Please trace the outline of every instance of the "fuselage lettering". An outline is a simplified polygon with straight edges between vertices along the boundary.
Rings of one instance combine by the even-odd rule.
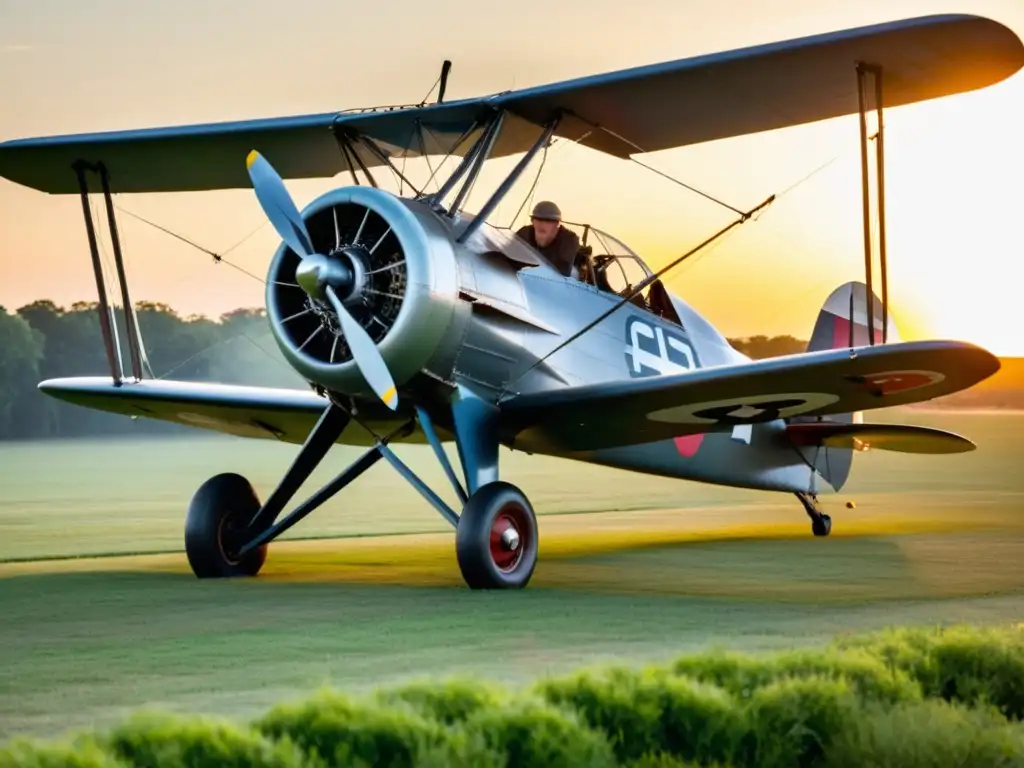
[[[689,371],[699,367],[693,348],[684,336],[668,331],[659,325],[649,323],[638,317],[631,317],[627,322],[627,344],[625,350],[630,377],[644,377]]]

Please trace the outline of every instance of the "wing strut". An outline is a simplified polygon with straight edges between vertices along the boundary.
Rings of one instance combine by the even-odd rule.
[[[858,61],[856,67],[859,109],[864,244],[867,311],[866,326],[871,329],[869,333],[869,345],[875,344],[874,299],[872,284],[873,254],[871,236],[870,189],[868,158],[868,145],[873,138],[876,142],[875,151],[876,164],[877,204],[881,290],[882,343],[887,343],[888,319],[888,290],[886,246],[885,209],[883,92],[883,71],[881,66]],[[877,123],[877,132],[872,136],[868,136],[866,98],[868,85],[867,74],[872,76],[874,87],[874,98]]]
[[[124,377],[123,365],[120,354],[120,345],[117,339],[113,313],[107,298],[106,282],[101,263],[96,232],[89,201],[90,192],[85,171],[92,171],[100,176],[125,321],[133,377],[137,380],[143,379],[142,367],[145,357],[137,316],[129,293],[107,169],[102,163],[94,164],[77,161],[73,166],[78,182],[89,245],[98,294],[101,331],[114,385],[119,387]]]

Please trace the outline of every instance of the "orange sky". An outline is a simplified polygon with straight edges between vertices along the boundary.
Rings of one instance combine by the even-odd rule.
[[[974,0],[957,4],[909,0],[735,0],[727,6],[703,0],[529,1],[492,5],[402,0],[352,7],[332,0],[221,0],[216,3],[182,0],[158,5],[116,0],[74,4],[66,0],[0,1],[0,139],[324,111],[373,104],[418,101],[431,85],[443,58],[453,59],[448,100],[780,39],[928,13],[971,12],[999,20],[1024,36],[1024,6],[1016,0]],[[1024,73],[990,89],[887,112],[887,181],[891,300],[903,337],[940,336],[973,340],[1002,355],[1024,355],[1020,323],[1011,316],[1024,269],[1017,223],[1024,166]],[[830,166],[776,202],[763,217],[740,228],[716,249],[669,275],[668,284],[730,335],[790,333],[807,337],[823,299],[838,283],[862,278],[858,129],[853,117],[645,156],[644,161],[739,207],[749,207],[835,158]],[[626,241],[656,269],[727,222],[731,214],[633,164],[566,145],[551,151],[537,193],[558,200],[568,219],[589,221]],[[66,303],[95,295],[78,197],[52,197],[0,180],[0,303],[12,309],[40,296]],[[134,299],[165,300],[187,315],[262,304],[261,284],[124,215],[120,222]],[[244,191],[123,196],[118,204],[219,252],[266,224],[253,193]],[[227,258],[262,276],[278,239],[265,225]],[[534,177],[529,170],[495,219],[508,224]],[[300,206],[338,181],[288,182]],[[428,176],[423,163],[409,163],[409,176],[421,182]],[[495,162],[477,189],[514,163]]]

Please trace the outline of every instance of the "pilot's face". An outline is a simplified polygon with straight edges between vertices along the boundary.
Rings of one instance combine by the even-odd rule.
[[[542,247],[550,243],[556,235],[561,222],[555,221],[538,219],[534,218],[532,221],[535,239],[538,245]]]

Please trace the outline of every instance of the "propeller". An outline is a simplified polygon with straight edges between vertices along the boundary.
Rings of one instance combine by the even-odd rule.
[[[352,272],[341,265],[332,264],[325,256],[314,251],[309,234],[299,212],[278,173],[255,149],[247,157],[247,169],[257,197],[265,213],[279,235],[301,259],[297,281],[310,295],[318,298],[321,291],[326,295],[336,313],[356,364],[369,385],[388,407],[395,411],[398,404],[397,390],[386,364],[376,345],[363,328],[347,310],[336,292],[334,283],[351,285],[354,276]]]

